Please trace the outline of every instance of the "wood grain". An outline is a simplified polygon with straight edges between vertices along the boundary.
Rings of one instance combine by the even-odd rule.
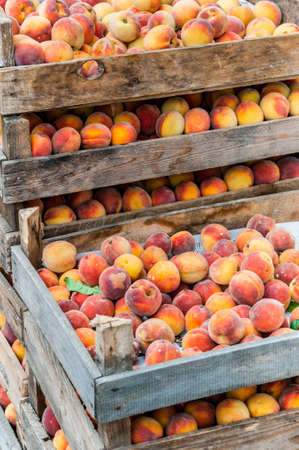
[[[297,356],[299,349],[299,333],[281,336],[244,344],[240,344],[214,352],[208,352],[198,355],[138,369],[98,379],[96,383],[96,402],[99,421],[106,422],[141,413],[162,407],[193,400],[242,387],[261,384],[272,381],[292,377],[299,373],[299,361]]]
[[[98,187],[115,185],[116,180],[119,184],[167,175],[228,165],[256,159],[261,159],[271,156],[288,154],[297,152],[299,147],[299,116],[279,120],[263,122],[258,124],[241,126],[229,129],[210,130],[206,132],[145,141],[118,146],[53,155],[47,157],[29,158],[25,160],[2,161],[2,198],[5,203],[14,203],[36,198],[81,191]]]
[[[22,402],[20,406],[20,418],[22,425],[22,429],[23,439],[28,450],[54,450],[53,445],[49,436],[46,432],[42,425],[28,400]]]
[[[0,272],[0,311],[4,314],[14,333],[21,342],[23,342],[23,315],[25,310],[27,309],[23,302],[17,294],[16,292],[7,280],[4,275]]]
[[[16,437],[12,428],[6,418],[2,409],[0,407],[0,449],[7,450],[21,450],[21,447]]]
[[[9,160],[14,159],[24,159],[32,156],[31,150],[30,137],[29,121],[24,118],[16,116],[11,116],[7,117],[2,117],[2,126],[3,152]]]
[[[3,10],[0,13],[0,67],[14,66],[14,52],[13,39],[12,24],[9,18],[5,14]]]
[[[42,229],[40,209],[37,207],[19,210],[20,243],[23,251],[33,266],[37,269],[41,267],[42,253]]]
[[[13,114],[29,111],[35,111],[91,104],[99,104],[175,95],[179,94],[241,86],[295,78],[299,72],[299,36],[295,34],[280,36],[206,45],[195,47],[172,49],[119,56],[95,58],[104,70],[104,74],[97,80],[87,80],[77,75],[84,61],[75,61],[8,68],[2,69],[0,73],[0,115]],[[298,8],[296,0],[292,0],[294,23]]]

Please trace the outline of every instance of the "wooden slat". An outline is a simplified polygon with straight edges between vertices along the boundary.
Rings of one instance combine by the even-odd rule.
[[[19,210],[19,212],[20,243],[23,251],[33,266],[37,269],[41,267],[42,251],[42,228],[40,210],[36,207]]]
[[[12,23],[4,13],[3,9],[0,13],[0,67],[13,66],[14,64],[14,49],[13,42]]]
[[[21,447],[16,437],[12,428],[6,418],[3,411],[0,406],[0,449],[3,450],[21,450]]]
[[[29,121],[21,117],[13,116],[8,117],[3,117],[2,122],[2,140],[3,152],[9,160],[14,159],[24,159],[32,156],[31,151],[30,136],[29,125]]]
[[[29,401],[23,401],[20,406],[20,418],[22,426],[22,432],[24,441],[27,446],[28,450],[54,450],[54,448],[50,439],[50,438],[43,427],[32,407]]]
[[[80,450],[84,449],[95,450],[100,450],[104,448],[100,438],[93,425],[86,413],[74,389],[61,365],[57,359],[46,339],[29,312],[25,312],[25,340],[27,351],[27,360],[38,380],[45,395],[49,402],[58,421],[64,432],[69,443],[73,450]],[[78,366],[74,360],[73,364],[78,370]]]
[[[115,185],[117,173],[117,183],[124,183],[166,175],[228,165],[255,159],[261,159],[271,156],[288,154],[297,152],[299,147],[299,117],[292,117],[285,119],[263,122],[258,124],[241,126],[229,129],[211,130],[199,133],[139,142],[120,146],[82,151],[23,160],[2,161],[2,193],[4,203],[10,203],[19,202],[35,198],[68,193],[104,186]]]
[[[149,449],[156,450],[157,448],[170,450],[195,449],[224,450],[279,450],[283,448],[290,450],[294,450],[298,449],[299,437],[298,431],[299,419],[299,410],[295,409],[265,416],[236,423],[204,429],[197,432],[188,433],[169,437],[157,441],[147,442],[142,444],[131,446],[130,449]]]
[[[183,358],[127,372],[98,379],[96,383],[96,402],[99,421],[107,422],[158,408],[204,397],[242,387],[261,384],[279,379],[289,378],[295,376],[299,373],[299,361],[298,357],[299,345],[299,333],[291,334],[233,346],[216,352],[209,352],[187,358]]]
[[[102,104],[114,102],[165,96],[191,92],[249,85],[271,81],[295,78],[299,71],[299,36],[295,34],[279,36],[226,43],[221,43],[189,48],[172,49],[111,57],[95,58],[104,69],[104,74],[97,80],[86,80],[77,74],[84,61],[75,61],[9,68],[2,69],[0,73],[0,114],[14,114],[27,111],[35,111],[89,104]],[[295,17],[297,2],[292,2]]]

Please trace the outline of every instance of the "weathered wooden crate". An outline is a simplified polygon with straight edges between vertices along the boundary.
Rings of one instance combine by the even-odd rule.
[[[232,42],[187,48],[172,49],[111,57],[93,58],[99,63],[99,79],[87,80],[79,74],[84,60],[28,66],[11,67],[14,63],[11,24],[3,15],[0,23],[1,27],[0,65],[4,68],[0,69],[0,114],[14,114],[27,111],[35,111],[89,104],[100,104],[184,93],[256,84],[270,81],[296,78],[299,73],[299,35],[297,34]],[[275,0],[282,10],[284,22],[299,22],[298,0]]]
[[[4,204],[17,203],[31,199],[75,192],[83,190],[115,185],[116,180],[120,184],[162,176],[229,165],[247,161],[266,158],[271,156],[284,155],[298,152],[299,144],[299,115],[290,118],[262,122],[257,124],[240,126],[228,129],[211,130],[204,132],[137,142],[129,144],[32,158],[31,153],[28,121],[22,118],[10,117],[3,118],[3,153],[1,163],[1,195]]]
[[[0,408],[0,446],[1,450],[21,450],[21,446],[14,432],[13,428],[12,428],[7,420],[1,407]]]
[[[40,221],[37,208],[21,211],[20,216],[21,243],[24,250],[19,246],[13,247],[12,252],[14,287],[26,305],[30,314],[24,313],[24,331],[29,363],[47,397],[51,394],[43,385],[50,377],[35,360],[42,338],[32,338],[29,346],[29,327],[25,320],[33,320],[30,333],[38,333],[38,328],[49,345],[43,352],[44,356],[51,349],[63,370],[86,406],[100,424],[104,439],[110,439],[114,446],[129,445],[129,441],[123,441],[128,428],[127,420],[129,416],[161,407],[207,396],[244,386],[263,383],[296,375],[299,370],[298,350],[299,346],[299,335],[293,334],[277,337],[270,340],[238,345],[223,350],[220,365],[217,351],[133,371],[127,369],[131,368],[131,353],[130,344],[132,337],[128,328],[132,325],[117,319],[105,319],[97,318],[96,334],[98,365],[93,362],[64,315],[39,277],[35,268],[40,266],[41,242],[39,235]],[[116,233],[142,241],[152,232],[160,230],[171,232],[186,228],[197,234],[205,223],[219,221],[231,229],[245,225],[249,217],[258,212],[271,215],[278,221],[298,220],[298,213],[294,206],[299,191],[294,192],[277,194],[246,200],[239,200],[210,208],[207,214],[196,214],[193,209],[188,214],[180,213],[166,221],[163,217],[154,221],[141,221],[110,229],[69,234],[62,237],[76,245],[79,252],[97,250],[104,239]],[[119,333],[114,338],[128,343],[120,356],[117,348],[111,346],[110,333]],[[44,244],[57,239],[52,238],[42,242]],[[23,251],[30,257],[31,263]]]

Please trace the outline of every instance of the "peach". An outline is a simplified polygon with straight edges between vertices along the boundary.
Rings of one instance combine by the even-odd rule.
[[[180,0],[180,1],[176,3],[173,7],[172,12],[172,14],[175,20],[176,26],[181,27],[189,21],[196,18],[200,10],[200,8],[197,2],[193,0]]]
[[[279,6],[275,3],[271,1],[267,0],[260,0],[254,5],[253,12],[255,18],[260,17],[265,17],[269,19],[274,23],[276,27],[280,24],[281,20],[281,12]]]
[[[280,180],[280,171],[278,165],[274,162],[270,160],[262,160],[255,164],[252,169],[253,171],[255,184],[273,183]]]
[[[120,11],[113,14],[110,20],[109,19],[108,29],[113,35],[117,39],[123,42],[128,43],[134,41],[139,36],[141,27],[137,17],[130,11]]]
[[[272,259],[268,254],[260,251],[256,251],[251,253],[245,257],[240,266],[241,271],[245,270],[250,271],[255,273],[259,276],[263,283],[266,283],[274,278],[274,268],[273,264]]]
[[[155,105],[147,104],[143,104],[136,109],[136,114],[140,121],[141,128],[141,132],[146,135],[148,136],[153,134],[155,130],[155,125],[157,120],[160,115],[160,111],[158,107]]]
[[[195,328],[190,330],[183,336],[182,345],[183,350],[187,349],[188,348],[195,347],[199,348],[202,352],[205,352],[211,350],[215,345],[215,343],[214,343],[209,335],[208,331],[202,328]]]
[[[8,16],[12,24],[12,29],[13,35],[16,35],[20,33],[20,26],[17,20],[15,20],[17,19],[11,16]],[[31,12],[30,14],[32,14]],[[6,4],[6,1],[5,2]]]
[[[75,13],[70,16],[71,18],[75,20],[82,26],[84,33],[84,43],[89,45],[92,41],[95,35],[95,25],[93,20],[85,14],[81,13]]]
[[[93,6],[93,8],[96,14],[96,17],[97,21],[102,22],[103,18],[107,15],[111,13],[115,12],[115,11],[111,4],[107,2],[100,2]]]
[[[16,414],[14,405],[11,402],[5,409],[5,413],[4,411],[5,416],[11,425],[16,426]]]
[[[266,253],[272,258],[273,262],[275,257],[275,252],[272,244],[265,238],[261,237],[255,237],[257,238],[252,237],[246,244],[243,249],[244,256],[245,255],[249,255],[249,254],[257,251],[261,251]]]
[[[213,108],[220,107],[218,106],[224,107],[222,106],[227,106],[234,110],[235,111],[239,103],[239,100],[237,96],[233,94],[226,94],[222,95],[215,100],[213,104]]]
[[[155,126],[157,137],[167,137],[179,135],[183,134],[185,125],[184,118],[179,112],[175,111],[170,111],[160,115],[156,122],[156,126]],[[154,28],[157,29],[158,27]],[[179,0],[182,1],[184,0]]]
[[[221,291],[220,287],[213,281],[209,279],[208,279],[201,281],[194,285],[193,290],[195,292],[200,295],[200,296],[202,300],[203,304],[205,304],[209,297],[212,295]]]
[[[199,348],[195,347],[189,347],[191,348],[187,348],[181,351],[181,358],[186,357],[192,356],[196,354],[202,353],[202,352]]]
[[[237,40],[241,40],[242,38],[237,34],[231,31],[226,31],[221,37],[216,40],[217,43],[222,42],[229,42]]]
[[[92,199],[91,199],[79,205],[79,206],[76,210],[77,215],[79,220],[80,219],[86,219],[100,217],[106,215],[105,209],[101,203],[96,200]]]
[[[70,46],[76,50],[80,49],[84,43],[84,32],[83,28],[78,21],[69,17],[63,17],[54,23],[52,30],[51,35],[52,40],[59,40],[67,42]]]
[[[84,327],[82,328],[78,328],[75,330],[77,335],[84,346],[85,347],[87,348],[95,345],[95,331],[89,328]]]
[[[57,302],[59,306],[63,312],[67,312],[73,310],[79,310],[79,306],[78,305],[74,300],[70,299],[71,300],[65,299],[60,299],[62,300],[58,300],[58,302]]]
[[[144,416],[140,416],[133,420],[132,424],[131,435],[133,444],[136,444],[144,442],[151,441],[161,438],[163,435],[163,429],[160,423],[156,420],[150,417]]]
[[[124,268],[128,273],[130,275],[131,281],[135,281],[140,275],[143,269],[143,263],[141,259],[131,253],[126,253],[117,257],[114,262],[115,265]]]
[[[295,308],[292,312],[289,319],[290,324],[293,324],[291,323],[295,320],[299,320],[299,309],[297,308]]]
[[[228,257],[222,257],[213,262],[209,269],[209,278],[217,284],[224,285],[228,285],[236,273],[237,271],[237,265],[236,261],[232,258]]]
[[[291,282],[289,286],[290,292],[292,298],[295,302],[299,303],[299,275],[297,275]]]
[[[52,145],[50,137],[46,134],[41,132],[36,132],[30,136],[31,148],[31,152],[33,157],[46,156],[51,154],[52,152]]]
[[[12,349],[15,354],[20,362],[21,362],[24,360],[25,356],[25,349],[21,343],[17,338],[12,345]]]
[[[20,28],[20,33],[28,36],[39,42],[47,41],[51,39],[51,22],[47,18],[38,16],[29,16],[31,17],[26,17]]]
[[[289,103],[287,99],[281,94],[276,92],[271,92],[264,96],[260,102],[260,106],[263,111],[266,120],[271,120],[285,118],[289,115]]]
[[[140,24],[141,28],[148,25],[150,19],[152,15],[152,13],[148,11],[138,11],[140,10],[135,11],[136,9],[136,7],[134,11],[133,11],[137,18]],[[158,25],[155,22],[154,26]],[[159,17],[161,17],[160,15]],[[139,102],[138,104],[140,104]]]
[[[123,254],[132,252],[131,251],[131,246],[128,240],[121,236],[112,236],[111,238],[107,238],[101,245],[101,251],[102,255],[110,266],[113,264],[117,257]]]
[[[92,320],[98,315],[110,316],[111,318],[114,314],[114,306],[112,301],[99,294],[95,294],[89,296],[80,307],[80,311],[86,315],[88,319]]]
[[[240,305],[234,306],[232,309],[242,318],[249,318],[250,305],[241,304]]]
[[[58,130],[65,127],[71,127],[78,131],[79,132],[83,127],[83,123],[82,119],[78,116],[74,114],[65,114],[61,116],[54,122],[54,127]]]
[[[142,320],[135,314],[131,311],[123,311],[116,314],[115,313],[115,317],[126,319],[130,319],[132,322],[132,324],[133,334],[135,338],[136,331],[138,327],[142,322]]]
[[[238,343],[243,338],[245,334],[245,330],[244,319],[241,319],[237,313],[231,309],[221,309],[213,314],[209,321],[208,328],[209,335],[213,341],[219,344],[223,344],[232,345]]]
[[[248,419],[250,418],[250,414],[248,409],[246,405],[242,400],[234,399],[227,399],[222,401],[217,405],[216,410],[216,420],[218,425],[223,425]]]
[[[62,273],[66,271],[74,268],[76,264],[76,259],[77,253],[76,249],[74,245],[66,241],[60,240],[46,245],[43,251],[42,259],[46,268],[56,273]]]
[[[0,405],[4,408],[5,408],[11,403],[6,391],[4,389],[0,384]]]
[[[291,384],[284,389],[279,397],[279,403],[282,410],[287,410],[297,408],[299,407],[299,386],[296,384]]]
[[[279,411],[280,407],[277,401],[270,395],[263,393],[256,393],[247,400],[247,404],[251,417],[260,417],[266,415],[275,413]]]
[[[61,430],[57,430],[54,437],[52,442],[55,449],[56,450],[66,450],[68,445],[68,441],[66,439],[63,431]]]
[[[67,195],[67,202],[69,206],[73,209],[75,209],[81,204],[88,200],[92,199],[93,194],[92,190],[85,190],[87,191],[82,191]]]
[[[167,340],[161,340],[157,340],[151,343],[147,349],[145,355],[145,365],[148,366],[176,359],[180,357],[180,352],[177,346],[171,343]]]
[[[266,383],[261,385],[260,387],[260,391],[264,393],[268,394],[275,398],[277,400],[284,389],[288,386],[289,382],[289,380],[284,379],[286,380],[282,380]]]
[[[183,182],[176,186],[175,191],[176,200],[178,201],[182,201],[195,199],[200,197],[200,191],[196,184],[194,182],[190,181],[185,181],[187,182]]]
[[[197,304],[188,309],[188,310],[185,317],[186,323],[186,330],[189,331],[196,328],[200,328],[203,324],[206,321],[210,319],[211,315],[211,313],[208,307]]]
[[[65,313],[65,314],[74,329],[81,328],[89,328],[89,319],[83,312],[76,310],[71,310],[66,312]]]
[[[167,406],[169,407],[164,407],[153,411],[152,413],[152,417],[161,424],[164,429],[168,424],[172,417],[175,415],[176,411],[175,407],[173,406]]]
[[[185,327],[185,320],[184,315],[180,309],[174,305],[172,304],[165,304],[160,307],[160,308],[156,313],[154,317],[162,320],[168,324],[171,328],[175,335],[176,336],[177,336],[182,333]]]
[[[176,198],[174,192],[169,188],[165,186],[156,189],[152,192],[151,196],[152,202],[152,206],[157,206],[159,205],[172,203],[176,201]]]
[[[111,118],[106,114],[100,111],[96,111],[88,116],[85,122],[85,125],[89,125],[91,124],[98,123],[104,125],[110,129],[113,125],[113,122]]]
[[[172,249],[172,241],[170,237],[164,232],[156,232],[158,233],[153,233],[146,241],[144,246],[146,250],[146,248],[153,245],[162,248],[167,255],[169,255]]]
[[[240,19],[243,23],[245,27],[254,19],[254,15],[252,9],[247,5],[241,5],[237,6],[233,6],[233,7],[229,9],[228,14],[232,16],[234,16]]]
[[[293,249],[287,249],[281,253],[279,257],[279,261],[280,263],[287,262],[292,262],[299,266],[299,250]]]
[[[252,335],[247,335],[249,336],[245,336],[240,342],[240,344],[252,342],[258,341],[264,338],[260,337],[262,336]]]
[[[163,10],[161,10],[157,11],[148,17],[147,18],[147,23],[144,25],[147,25],[149,30],[156,26],[161,25],[167,25],[175,29],[175,21],[172,15],[168,12]]]
[[[237,399],[243,402],[246,402],[246,400],[257,392],[257,390],[256,386],[250,386],[233,390],[232,390],[226,393],[226,397],[230,399]]]
[[[72,210],[72,209],[65,205],[59,205],[61,206],[56,206],[49,209],[45,212],[44,217],[44,222],[46,226],[55,225],[57,224],[68,223],[76,220],[76,216]]]
[[[123,207],[124,211],[130,211],[151,207],[152,203],[151,198],[145,190],[140,187],[136,186],[129,186],[126,190],[123,196]]]
[[[34,127],[31,133],[32,135],[39,132],[45,134],[49,136],[49,138],[53,138],[52,137],[56,131],[56,130],[53,125],[52,125],[48,123],[40,123]]]
[[[278,301],[274,299],[262,299],[255,304],[251,309],[249,313],[249,317],[253,324],[256,329],[261,332],[270,332],[274,331],[279,328],[282,324],[285,317],[285,313],[283,305]]]
[[[72,269],[65,272],[60,276],[59,281],[59,285],[65,287],[66,287],[66,283],[65,279],[68,278],[72,279],[74,281],[82,281],[79,270],[77,269]]]
[[[227,28],[226,32],[232,32],[243,38],[245,34],[245,26],[241,19],[235,16],[228,15],[227,18]],[[238,95],[241,101],[243,101],[243,98],[242,100],[239,94]],[[243,90],[248,89],[253,89],[251,88],[246,88]]]
[[[31,13],[35,11],[35,7],[33,1],[29,0],[7,0],[5,4],[5,14],[14,18],[17,20],[18,24],[22,25],[22,24],[27,16]]]
[[[203,97],[201,92],[197,92],[199,93],[188,94],[184,95],[184,97],[187,101],[190,107],[193,108],[199,107],[201,105],[202,99]]]
[[[151,51],[152,50],[161,50],[167,48],[172,48],[176,46],[177,40],[176,35],[173,29],[168,25],[158,25],[147,32],[143,41],[145,50]],[[192,1],[194,0],[189,0]]]
[[[274,83],[269,83],[262,89],[261,94],[262,98],[269,93],[274,92],[280,93],[282,95],[286,98],[288,98],[290,93],[290,89],[286,83],[282,82],[272,82]]]
[[[124,53],[127,51],[123,48],[121,51],[121,45],[114,45],[111,40],[110,41],[107,37],[103,37],[98,40],[93,44],[91,56],[97,57],[102,56],[109,56],[120,53]]]
[[[216,5],[220,7],[224,10],[227,15],[228,13],[228,11],[234,6],[239,6],[239,1],[237,0],[217,0]],[[201,2],[201,4],[204,4],[204,2]]]
[[[187,231],[181,231],[176,233],[171,237],[172,245],[172,252],[175,256],[176,255],[186,252],[193,251],[195,250],[195,240],[191,233]]]
[[[107,214],[113,214],[118,213],[121,211],[122,207],[122,199],[120,194],[116,188],[112,187],[106,187],[100,189],[96,191],[95,197],[104,207]]]
[[[264,236],[266,236],[275,226],[275,221],[270,217],[264,216],[260,214],[255,214],[257,215],[252,216],[247,223],[247,228],[258,231],[258,232]],[[258,235],[252,235],[252,237],[258,237]],[[248,234],[249,232],[251,230],[248,230]]]
[[[18,66],[23,65],[27,65],[40,64],[45,62],[44,53],[41,44],[34,40],[26,36],[17,42],[14,38],[14,55],[15,63]],[[23,35],[16,35],[13,37],[15,38]]]
[[[17,339],[10,326],[7,322],[6,320],[1,329],[1,331],[4,336],[11,346],[12,345],[16,340]]]
[[[299,32],[299,26],[293,23],[283,23],[276,28],[273,34],[275,36],[283,35],[288,34]]]
[[[238,96],[240,100],[240,102],[251,101],[249,102],[254,102],[257,104],[259,104],[260,100],[260,94],[258,90],[254,88],[250,87],[246,88],[245,88],[238,92]]]
[[[201,254],[189,251],[191,252],[185,252],[178,255],[172,258],[173,263],[175,264],[179,271],[180,277],[183,282],[191,284],[198,282],[205,278],[208,272],[208,265],[206,260]]]
[[[217,241],[224,238],[226,239],[230,239],[230,235],[228,230],[223,226],[219,224],[210,224],[203,228],[203,229],[201,233],[200,241],[203,248],[205,252],[210,252]]]
[[[200,108],[194,108],[190,110],[185,114],[185,134],[195,133],[205,131],[209,129],[210,127],[210,117],[208,113],[204,109]]]
[[[291,178],[295,178],[299,177],[299,159],[293,156],[291,156],[280,159],[277,164],[278,164],[280,171],[280,179],[282,180]]]
[[[157,318],[150,318],[144,322],[139,325],[136,331],[136,338],[139,344],[140,344],[141,350],[145,353],[150,344],[155,341],[163,339],[169,341],[170,343],[174,343],[175,339],[174,333],[167,323]]]
[[[170,261],[158,261],[150,270],[148,273],[148,279],[152,282],[164,293],[168,293],[173,291],[179,287],[180,281],[180,274],[178,269],[174,263]]]
[[[276,278],[282,281],[288,285],[290,285],[291,281],[296,277],[299,276],[299,268],[295,263],[291,262],[283,262],[278,265],[275,270],[275,278]]]
[[[49,287],[50,287],[58,285],[58,278],[56,274],[49,270],[45,268],[42,268],[38,270],[38,273],[41,278],[48,288]]]
[[[263,122],[264,118],[264,114],[263,111],[260,106],[253,101],[243,101],[237,106],[236,110],[236,114],[239,125],[253,124],[261,122]]]
[[[232,278],[229,285],[229,290],[232,297],[235,302],[239,304],[245,304],[251,306],[253,305],[263,297],[264,293],[264,286],[262,281],[259,276],[255,273],[247,270],[243,270],[235,274]]]
[[[115,304],[115,315],[116,315],[122,312],[132,312],[130,308],[126,305],[125,298],[126,297],[122,297],[122,298],[116,301]]]
[[[221,257],[226,257],[231,255],[237,252],[237,248],[235,243],[234,243],[229,239],[220,239],[220,240],[216,242],[212,249],[212,251],[219,255]]]
[[[58,286],[53,286],[49,287],[49,290],[52,295],[57,302],[62,299],[64,299],[68,300],[70,297],[70,292],[67,288],[63,286],[57,285]]]
[[[213,404],[204,400],[196,400],[187,403],[185,407],[184,411],[194,417],[196,421],[199,428],[206,428],[215,425],[215,408]]]
[[[203,253],[203,255],[206,259],[208,263],[209,268],[213,262],[220,258],[220,256],[216,253],[212,251],[211,252],[207,252]]]
[[[111,135],[112,145],[121,145],[126,144],[137,141],[137,133],[135,128],[132,124],[122,121],[124,122],[119,122],[112,126],[111,131]]]
[[[145,180],[145,182],[144,182],[146,190],[150,193],[151,193],[157,189],[163,187],[167,187],[169,186],[169,182],[167,177],[158,177],[160,178],[156,178]]]
[[[166,428],[166,435],[168,436],[187,433],[189,432],[196,431],[198,428],[197,423],[195,419],[192,415],[185,413],[176,413],[171,419],[169,423]]]
[[[55,434],[60,428],[59,424],[50,406],[47,406],[42,415],[42,424],[48,434],[53,438]]]
[[[252,186],[254,182],[254,178],[252,170],[248,167],[244,165],[238,165],[232,167],[225,172],[224,179],[229,191],[230,190],[237,190],[244,189],[248,188]]]
[[[172,111],[176,111],[180,113],[181,115],[185,116],[189,109],[189,106],[186,100],[182,97],[170,97],[172,98],[169,98],[162,104],[161,109],[162,113],[166,113]]]
[[[189,173],[178,174],[174,175],[170,175],[168,178],[172,187],[174,188],[179,184],[183,182],[190,181],[194,181],[194,176],[193,172],[189,172]]]
[[[289,95],[288,100],[290,106],[290,110],[289,112],[291,116],[295,116],[299,115],[299,90],[296,90]]]
[[[237,125],[237,118],[234,111],[229,107],[227,106],[219,106],[217,107],[212,109],[211,114],[210,112],[211,122],[212,128],[216,129],[223,128],[229,128],[236,127]]]
[[[80,150],[81,141],[80,134],[73,128],[69,127],[65,127],[55,132],[52,138],[53,151],[55,154],[59,153],[72,152]]]
[[[123,111],[115,116],[114,119],[114,123],[117,124],[121,122],[123,122],[131,124],[136,130],[137,136],[140,132],[140,121],[138,117],[133,113],[128,111]]]
[[[151,316],[157,312],[161,306],[162,300],[161,292],[159,290],[153,283],[147,280],[142,279],[138,280],[131,285],[125,294],[125,302],[129,309],[136,314],[142,316]]]
[[[93,8],[89,3],[85,2],[76,2],[72,4],[69,9],[71,15],[76,14],[83,14],[90,18],[94,23],[96,20],[96,14]]]
[[[104,105],[100,107],[100,111],[103,112],[111,118],[115,117],[117,114],[123,111],[123,104],[121,103],[111,103],[113,104],[105,105]]]
[[[64,1],[60,0],[45,0],[41,3],[40,3],[37,10],[39,15],[46,18],[50,21],[52,25],[61,18],[68,16],[70,12],[68,7],[66,3]]]
[[[188,289],[183,289],[177,294],[176,295],[173,300],[173,305],[177,306],[185,315],[193,306],[197,305],[201,305],[201,299],[200,295],[196,292]]]
[[[147,11],[153,13],[159,9],[161,4],[161,1],[159,0],[133,0],[133,3],[136,9],[142,11]]]
[[[233,308],[236,304],[233,300],[229,293],[224,292],[220,292],[214,294],[209,297],[205,304],[205,307],[213,314],[220,310]]]
[[[82,141],[82,148],[95,148],[109,146],[111,141],[112,136],[110,130],[107,126],[100,123],[92,123],[83,127],[80,133]]]
[[[108,298],[112,300],[116,300],[123,297],[130,285],[130,277],[127,271],[120,267],[112,266],[105,269],[101,274],[99,280],[99,286],[103,295]]]
[[[295,245],[295,241],[293,236],[292,236],[290,232],[282,227],[274,227],[266,236],[270,243],[271,242],[273,246],[275,251],[280,252],[281,252],[288,249],[294,249]]]
[[[167,255],[163,249],[159,247],[151,245],[151,246],[147,247],[144,251],[141,258],[144,265],[144,268],[148,271],[159,261],[167,261],[168,259]]]
[[[260,336],[260,334],[253,325],[250,319],[248,318],[243,318],[240,320],[242,320],[245,327],[245,332],[244,337],[249,336],[254,336],[252,335]]]
[[[224,34],[226,32],[227,26],[227,18],[226,14],[222,9],[215,5],[205,6],[199,13],[197,17],[206,20],[211,24],[214,30],[214,37],[217,38]]]

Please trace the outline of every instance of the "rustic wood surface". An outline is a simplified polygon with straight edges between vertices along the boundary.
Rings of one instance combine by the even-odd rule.
[[[24,312],[27,308],[26,307],[16,292],[7,280],[4,275],[0,271],[0,310],[5,316],[7,321],[10,325],[14,333],[21,342],[23,342],[23,316]]]
[[[13,66],[14,64],[14,51],[13,40],[12,25],[10,20],[5,14],[3,10],[0,13],[0,67]]]
[[[29,121],[24,118],[16,116],[12,116],[8,117],[2,117],[2,142],[3,152],[9,160],[16,159],[24,159],[32,156],[31,151],[30,136]]]
[[[92,423],[86,413],[73,387],[61,365],[57,359],[46,339],[29,312],[25,312],[25,340],[27,351],[27,361],[35,374],[48,401],[52,408],[54,413],[64,432],[69,443],[73,450],[100,450],[104,448],[99,435],[94,428]],[[76,361],[72,361],[74,366],[78,371],[78,365]]]
[[[240,344],[214,352],[209,352],[160,364],[101,378],[96,381],[96,400],[98,416],[98,420],[104,422],[115,420],[147,411],[208,396],[242,387],[261,384],[272,381],[296,376],[299,372],[299,361],[298,357],[299,345],[299,333],[265,339],[261,341]]]
[[[115,185],[116,177],[119,184],[167,175],[228,165],[256,159],[261,159],[271,156],[288,154],[297,152],[299,147],[299,116],[279,120],[269,121],[227,129],[211,130],[205,132],[139,142],[123,145],[48,156],[44,157],[2,161],[2,198],[4,203],[14,203],[36,198],[69,193],[98,187]]]
[[[225,450],[280,450],[284,448],[288,450],[297,450],[299,442],[299,434],[298,430],[299,420],[299,409],[284,411],[255,419],[251,419],[233,424],[218,426],[195,432],[168,437],[159,440],[131,446],[130,449],[153,449],[182,450],[186,449]],[[117,449],[119,450],[124,449],[124,447]]]
[[[27,364],[26,365],[26,371],[28,378],[28,389],[29,399],[30,403],[38,417],[42,417],[41,416],[45,408],[45,398],[43,393],[41,390],[37,380],[33,372],[31,367]],[[24,324],[24,328],[25,330],[25,326]],[[25,336],[24,339],[25,341]]]
[[[20,416],[22,427],[23,439],[28,450],[54,450],[52,443],[50,438],[46,432],[39,419],[28,400],[22,402],[20,406]]]
[[[7,273],[11,273],[10,249],[12,245],[19,243],[19,233],[15,233],[16,240],[12,239],[12,228],[4,218],[0,214],[0,265]]]
[[[85,62],[76,60],[67,62],[5,68],[0,71],[0,115],[13,114],[29,111],[35,111],[89,104],[104,104],[115,102],[166,96],[232,87],[250,85],[272,81],[296,78],[299,72],[299,34],[286,35],[206,45],[202,46],[141,53],[108,57],[94,58],[105,73],[97,80],[86,80],[77,73]],[[293,18],[297,13],[296,8],[297,2],[293,0]]]
[[[0,449],[7,450],[21,450],[21,447],[16,437],[12,428],[7,420],[1,407],[0,408]]]
[[[37,206],[32,208],[23,209],[19,211],[20,244],[25,254],[33,266],[37,269],[41,267],[42,253],[42,228],[40,210]]]

